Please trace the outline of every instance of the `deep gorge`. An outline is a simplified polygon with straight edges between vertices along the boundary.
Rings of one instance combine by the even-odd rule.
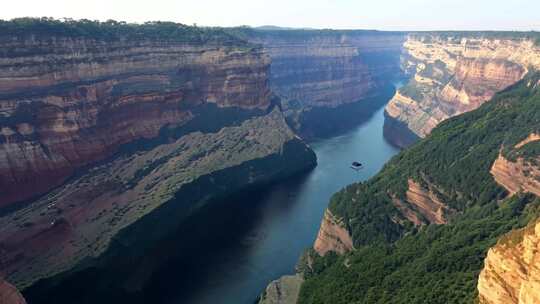
[[[30,303],[138,302],[252,303],[268,282],[292,271],[298,259],[297,274],[270,283],[261,300],[289,303],[326,303],[339,300],[370,303],[386,291],[379,286],[359,295],[348,291],[368,288],[380,274],[384,283],[403,282],[386,300],[419,301],[418,294],[439,299],[497,301],[486,286],[527,291],[524,301],[536,298],[530,280],[493,282],[506,256],[522,256],[535,241],[535,228],[527,228],[508,249],[504,240],[495,247],[477,288],[476,281],[488,249],[507,232],[523,227],[536,216],[537,98],[540,49],[530,33],[490,32],[432,32],[416,33],[340,30],[270,30],[246,28],[202,28],[162,22],[133,25],[112,22],[24,20],[0,23],[0,275],[21,290]],[[404,258],[416,266],[447,271],[447,278],[428,271],[425,277],[443,284],[465,286],[460,295],[447,286],[441,289],[403,288],[415,280],[402,275]],[[406,253],[417,243],[428,255],[441,249],[446,254],[455,252],[432,242],[439,236],[449,245],[474,237],[479,243],[459,245],[460,270],[432,258],[418,260]],[[348,167],[351,161],[363,161],[365,168],[357,173]],[[371,273],[364,261],[381,266],[379,273]],[[361,283],[349,279],[367,273],[372,275]],[[477,233],[476,222],[490,235]],[[280,300],[279,289],[292,293]],[[387,162],[398,151],[396,147],[409,147]],[[511,117],[521,117],[518,124],[510,124]],[[452,228],[460,237],[450,238]],[[518,265],[529,265],[525,257]]]

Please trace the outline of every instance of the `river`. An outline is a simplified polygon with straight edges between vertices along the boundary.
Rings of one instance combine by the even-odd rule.
[[[368,179],[378,172],[382,167],[398,150],[383,139],[384,108],[381,108],[363,124],[342,135],[314,142],[311,146],[318,156],[318,166],[308,173],[258,190],[242,194],[199,214],[195,219],[185,225],[190,236],[177,242],[170,250],[183,253],[169,257],[166,266],[153,275],[151,286],[145,294],[151,294],[155,302],[200,304],[211,303],[252,304],[269,282],[283,275],[292,273],[297,260],[304,250],[313,244],[325,209],[332,194],[349,184]],[[352,161],[361,161],[365,167],[357,172],[349,167]]]

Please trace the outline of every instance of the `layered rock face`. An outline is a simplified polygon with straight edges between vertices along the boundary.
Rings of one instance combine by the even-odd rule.
[[[381,94],[383,84],[396,78],[400,74],[399,57],[404,36],[398,33],[384,33],[365,31],[317,31],[313,30],[283,31],[268,31],[262,30],[251,33],[251,41],[262,44],[272,60],[270,76],[272,90],[282,97],[284,110],[290,123],[306,137],[314,137],[326,132],[321,126],[321,117],[310,117],[316,115],[316,110],[322,108],[326,110],[324,120],[331,120],[335,116],[334,128],[339,127],[339,116],[343,122],[343,115],[336,110],[341,106],[364,102],[375,103],[375,101],[365,99]],[[383,105],[387,99],[376,105],[364,105],[364,113]],[[312,124],[310,120],[318,120]]]
[[[494,247],[490,249],[485,260],[485,264],[484,268],[480,274],[478,282],[478,287],[480,303],[485,304],[529,304],[540,303],[540,222],[537,221],[526,228],[508,233]]]
[[[538,165],[539,160],[537,155],[529,155],[522,153],[529,148],[534,149],[534,146],[540,144],[540,136],[536,133],[531,133],[526,138],[514,145],[512,149],[503,154],[502,151],[491,167],[490,172],[497,183],[503,187],[512,195],[521,192],[528,192],[540,196],[540,169]]]
[[[112,155],[122,145],[139,139],[156,137],[164,126],[180,126],[194,117],[193,108],[199,105],[209,103],[222,107],[237,107],[245,109],[266,109],[269,104],[269,91],[267,84],[268,57],[264,56],[260,48],[247,49],[209,44],[201,45],[187,43],[160,41],[127,41],[107,42],[83,38],[48,37],[44,38],[37,37],[5,40],[0,43],[4,55],[0,60],[0,208],[41,194],[62,183],[79,168]]]
[[[540,197],[540,168],[521,158],[518,159],[514,162],[507,159],[502,155],[500,155],[494,163],[490,171],[497,183],[507,189],[510,194],[514,194],[518,192],[530,192]]]
[[[395,197],[391,200],[403,216],[417,226],[425,224],[446,224],[448,216],[455,212],[443,202],[441,200],[436,193],[436,188],[431,185],[424,187],[419,183],[411,179],[408,179],[408,188],[406,192],[406,199],[403,201]]]
[[[409,36],[404,45],[404,52],[402,60],[403,68],[409,71],[413,76],[408,84],[399,90],[386,108],[387,120],[385,135],[398,145],[407,145],[415,140],[401,140],[392,134],[404,134],[399,129],[404,127],[412,132],[411,136],[425,137],[437,125],[446,119],[475,109],[488,100],[497,92],[520,80],[530,68],[540,68],[540,48],[529,40],[469,38],[448,38],[435,35]]]
[[[353,241],[347,229],[340,220],[335,217],[329,210],[326,210],[316,239],[313,248],[321,256],[322,256],[331,251],[340,254],[353,250]]]
[[[175,231],[182,220],[217,197],[223,197],[250,186],[270,182],[313,167],[316,163],[315,154],[288,126],[282,113],[271,99],[268,84],[269,59],[261,48],[241,41],[224,42],[213,39],[202,44],[199,40],[122,39],[108,41],[86,37],[23,35],[1,40],[0,59],[0,226],[0,272],[17,288],[27,288],[40,279],[54,280],[57,274],[69,275],[90,266],[98,271],[119,256],[140,258],[148,247]]]

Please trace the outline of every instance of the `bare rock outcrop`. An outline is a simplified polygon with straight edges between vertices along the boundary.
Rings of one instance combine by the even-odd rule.
[[[479,277],[478,283],[479,299],[481,304],[533,304],[540,303],[540,222],[538,221],[525,228],[511,232],[502,237],[494,247],[490,249],[485,260],[485,265]]]
[[[516,161],[510,161],[500,154],[493,164],[490,171],[496,182],[507,190],[510,194],[514,194],[518,192],[530,192],[540,197],[540,168],[521,158],[516,159]]]
[[[404,44],[403,67],[414,75],[408,84],[402,87],[386,107],[387,118],[390,122],[394,121],[399,122],[419,137],[425,137],[439,123],[449,118],[475,109],[490,99],[497,92],[522,79],[530,67],[540,68],[540,49],[532,40],[493,39],[468,37],[457,39],[450,37],[443,38],[436,35],[410,35]],[[387,133],[395,131],[388,128]],[[392,138],[391,134],[387,134],[387,138]]]
[[[266,109],[270,103],[268,83],[269,59],[260,47],[247,48],[243,46],[151,40],[122,40],[107,42],[86,38],[48,37],[36,35],[29,38],[14,37],[1,43],[1,48],[13,51],[1,53],[0,60],[0,208],[38,196],[61,184],[78,169],[109,157],[118,151],[122,145],[159,136],[162,129],[183,125],[197,116],[196,107],[211,103],[219,108],[234,107],[246,109]]]
[[[429,185],[426,188],[419,183],[411,179],[408,179],[408,189],[405,196],[405,202],[394,196],[392,200],[393,203],[403,216],[417,226],[425,224],[447,224],[448,216],[454,213],[454,210],[448,207],[439,197],[434,191],[433,186]]]
[[[328,210],[326,210],[316,239],[313,248],[318,254],[322,256],[331,251],[340,254],[350,251],[354,248],[352,237],[341,221]]]
[[[258,304],[293,304],[297,303],[300,291],[301,286],[304,280],[301,274],[283,276],[277,280],[271,282],[267,287],[265,291],[261,296]]]
[[[335,107],[345,104],[359,101],[374,93],[372,89],[377,88],[377,78],[392,72],[399,72],[399,59],[374,62],[371,58],[382,58],[399,54],[404,38],[402,34],[367,33],[360,31],[341,32],[337,31],[328,31],[324,33],[317,31],[305,31],[293,34],[281,31],[260,31],[251,40],[264,46],[272,60],[270,76],[272,89],[282,96],[289,100],[294,100],[306,107]]]

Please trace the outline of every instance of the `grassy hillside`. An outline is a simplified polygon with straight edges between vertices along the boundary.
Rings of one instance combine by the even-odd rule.
[[[316,259],[301,292],[300,303],[473,303],[476,297],[476,283],[486,252],[501,235],[512,229],[524,226],[539,214],[540,202],[535,196],[522,194],[507,198],[504,189],[496,184],[489,171],[500,150],[505,154],[516,154],[512,147],[530,134],[540,129],[540,73],[527,75],[523,81],[500,93],[477,110],[445,121],[425,139],[392,159],[379,174],[364,184],[353,184],[333,196],[330,206],[332,213],[342,217],[353,237],[356,251],[340,257],[330,255]],[[404,198],[409,177],[424,185],[431,185],[439,199],[457,212],[446,225],[416,227],[406,220],[392,204],[392,197]],[[522,155],[532,160],[538,156],[537,143],[531,143],[520,149]]]

